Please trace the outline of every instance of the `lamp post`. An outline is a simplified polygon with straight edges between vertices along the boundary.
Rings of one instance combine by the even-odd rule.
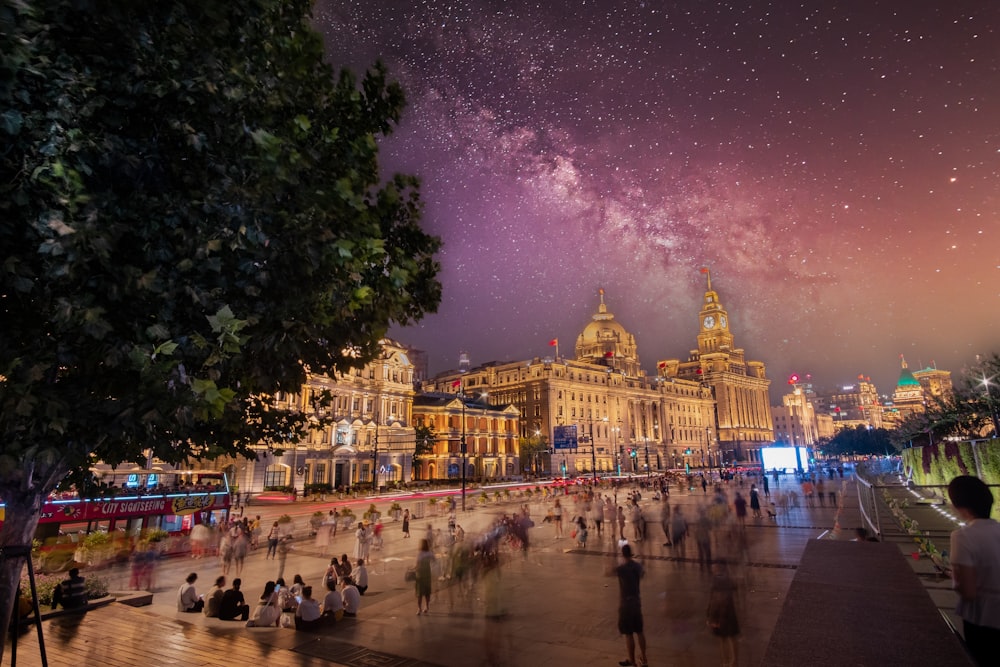
[[[589,433],[591,449],[592,467],[592,478],[596,486],[597,481],[596,458],[596,444],[594,440],[593,420],[591,417],[589,424]]]
[[[461,483],[461,491],[462,511],[466,512],[466,455],[467,451],[466,436],[466,405],[464,392],[459,392],[462,408],[462,433],[460,443],[461,456],[462,460]]]

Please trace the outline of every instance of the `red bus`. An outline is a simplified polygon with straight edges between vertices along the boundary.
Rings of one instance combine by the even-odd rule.
[[[224,473],[215,471],[151,470],[108,471],[94,471],[105,486],[88,497],[82,497],[75,492],[53,494],[44,503],[35,537],[42,542],[43,548],[78,542],[82,536],[95,532],[103,532],[119,538],[136,539],[146,530],[158,529],[170,534],[186,533],[196,524],[212,525],[228,521],[231,500],[228,482]],[[4,519],[6,507],[0,503],[0,524]]]

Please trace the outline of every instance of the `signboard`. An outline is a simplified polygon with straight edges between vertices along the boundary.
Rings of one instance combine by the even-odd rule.
[[[192,495],[165,497],[132,498],[117,500],[100,500],[48,502],[43,505],[39,522],[105,520],[112,517],[121,518],[151,515],[187,515],[201,510],[220,509],[224,508],[224,502],[216,503],[216,497],[212,494],[198,494]]]
[[[555,426],[554,429],[553,445],[555,450],[576,449],[578,446],[577,425],[569,425],[567,426]]]

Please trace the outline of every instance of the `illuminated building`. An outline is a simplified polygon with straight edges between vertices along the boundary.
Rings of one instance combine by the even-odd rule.
[[[364,367],[329,376],[311,374],[299,393],[278,393],[273,400],[275,407],[306,413],[317,422],[327,421],[327,427],[313,430],[305,438],[271,449],[261,446],[256,460],[223,460],[221,470],[226,468],[241,490],[259,492],[267,488],[291,487],[301,494],[307,485],[327,485],[345,490],[360,486],[370,489],[375,482],[379,488],[410,480],[415,439],[411,416],[414,394],[414,367],[408,358],[406,347],[386,337],[381,342],[381,353]],[[333,401],[326,407],[320,407],[315,399],[324,391],[329,391]]]
[[[774,427],[775,443],[792,446],[813,446],[817,443],[818,439],[814,406],[809,400],[801,387],[794,385],[792,393],[784,395],[782,399],[782,406],[772,406],[771,411]]]
[[[542,464],[551,474],[571,476],[618,472],[650,473],[670,467],[719,465],[721,459],[715,440],[716,427],[711,389],[698,381],[663,376],[649,377],[641,370],[635,338],[608,312],[602,289],[597,311],[576,339],[573,359],[561,357],[556,338],[552,342],[556,355],[512,362],[495,362],[440,374],[426,384],[428,390],[457,394],[460,390],[467,395],[486,394],[492,404],[513,405],[520,414],[519,435],[522,439],[541,438],[549,452]]]
[[[660,377],[696,382],[710,389],[715,398],[718,441],[727,462],[746,460],[753,462],[759,461],[759,447],[773,442],[774,434],[768,391],[770,381],[766,378],[765,365],[759,361],[747,361],[745,351],[735,346],[728,313],[720,302],[718,294],[713,290],[708,269],[703,269],[708,281],[698,322],[697,349],[691,351],[686,361],[668,360],[658,363]]]
[[[511,405],[502,406],[490,404],[483,396],[433,392],[425,392],[414,397],[413,420],[415,426],[428,426],[433,434],[433,451],[420,455],[415,467],[414,476],[418,480],[460,479],[463,459],[466,463],[466,475],[467,479],[492,480],[511,477],[521,473],[518,456],[519,412]],[[462,448],[463,438],[466,446],[464,458]]]

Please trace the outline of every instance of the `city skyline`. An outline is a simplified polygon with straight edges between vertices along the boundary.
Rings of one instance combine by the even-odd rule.
[[[778,394],[792,372],[832,388],[868,375],[883,394],[892,394],[902,353],[913,370],[934,364],[957,375],[979,355],[998,351],[993,326],[1000,296],[1000,130],[1000,59],[995,48],[1000,6],[973,3],[933,6],[890,1],[847,11],[831,6],[779,6],[754,1],[739,9],[704,3],[689,6],[642,2],[536,3],[483,1],[405,3],[320,0],[314,13],[332,64],[361,70],[381,58],[410,100],[397,132],[382,144],[382,169],[416,174],[422,181],[425,229],[441,237],[443,298],[438,313],[389,335],[428,352],[431,373],[457,367],[460,350],[469,353],[473,364],[546,356],[550,339],[559,338],[564,356],[596,308],[598,288],[606,291],[609,310],[637,339],[643,369],[653,375],[657,359],[684,358],[695,345],[703,283],[699,268],[709,265],[738,346],[765,363]]]

